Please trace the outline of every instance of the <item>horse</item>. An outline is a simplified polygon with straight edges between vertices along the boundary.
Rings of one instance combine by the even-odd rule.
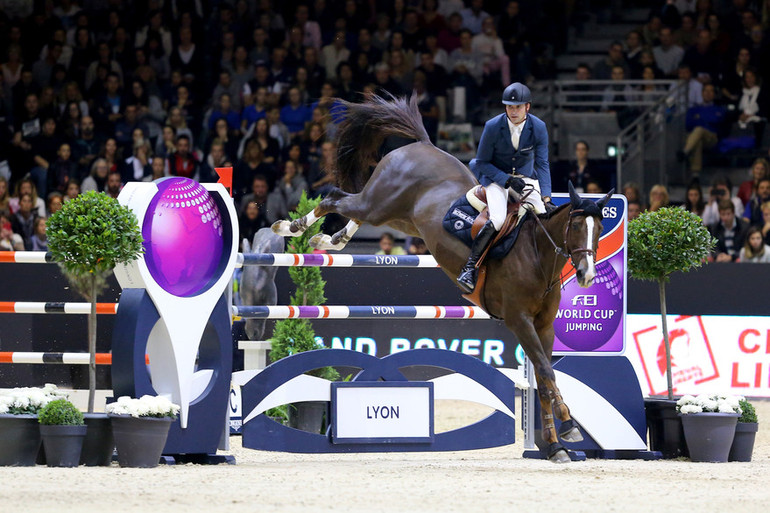
[[[370,95],[361,103],[339,102],[347,109],[338,128],[337,185],[312,212],[294,221],[280,220],[272,226],[274,233],[285,236],[299,236],[309,226],[328,213],[336,213],[351,220],[344,228],[332,235],[318,234],[311,239],[311,245],[319,249],[342,249],[361,224],[386,225],[411,235],[421,237],[445,274],[455,281],[469,253],[469,247],[442,228],[442,218],[454,201],[479,183],[468,168],[456,158],[433,145],[423,126],[415,96],[410,99]],[[581,198],[570,185],[570,202],[545,215],[523,221],[518,241],[502,260],[487,260],[487,279],[482,298],[489,314],[502,320],[516,336],[534,367],[541,409],[542,437],[547,445],[547,457],[551,462],[566,463],[571,459],[560,441],[577,442],[583,437],[557,387],[551,361],[554,338],[553,326],[561,295],[561,273],[568,260],[575,266],[578,283],[585,288],[591,286],[595,276],[595,254],[601,229],[602,211],[612,192],[596,202]],[[379,157],[380,147],[386,139],[399,138],[413,141]],[[555,428],[554,414],[561,422],[558,435]]]

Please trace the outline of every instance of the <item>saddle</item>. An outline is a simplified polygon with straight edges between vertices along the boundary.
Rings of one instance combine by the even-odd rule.
[[[480,184],[469,190],[464,197],[459,198],[450,208],[445,217],[443,223],[444,228],[470,246],[473,240],[489,218],[486,196],[486,190]],[[501,259],[510,251],[517,237],[523,218],[519,219],[518,213],[521,203],[514,201],[509,197],[506,219],[495,238],[482,255],[477,264],[478,274],[476,286],[472,294],[463,294],[464,298],[486,310],[483,298],[483,294],[486,277],[486,257]]]

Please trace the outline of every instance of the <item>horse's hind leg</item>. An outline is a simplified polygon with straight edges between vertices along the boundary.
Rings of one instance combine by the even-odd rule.
[[[331,212],[335,212],[335,210],[328,208],[332,203],[340,198],[349,195],[339,189],[334,188],[319,204],[314,210],[299,218],[292,221],[286,220],[280,220],[275,222],[271,227],[272,231],[280,236],[289,237],[296,237],[300,236],[311,226],[325,215]]]

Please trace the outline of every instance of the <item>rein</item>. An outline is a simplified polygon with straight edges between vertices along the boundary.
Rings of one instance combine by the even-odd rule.
[[[533,216],[553,247],[555,254],[563,257],[569,261],[574,268],[577,267],[574,260],[575,254],[584,253],[588,255],[595,255],[595,250],[587,248],[576,248],[570,251],[565,251],[565,249],[557,245],[547,230],[537,214]],[[547,296],[551,291],[556,283],[561,283],[561,272],[558,277],[550,282],[545,291],[543,297]],[[567,222],[564,229],[564,237],[563,244],[566,247],[570,227],[570,223]],[[570,211],[569,218],[584,214],[584,210],[580,209]],[[533,243],[538,261],[540,261],[538,249],[535,236],[535,232],[533,229]],[[557,263],[555,258],[550,276],[555,274]],[[539,267],[545,281],[548,281],[541,264]]]

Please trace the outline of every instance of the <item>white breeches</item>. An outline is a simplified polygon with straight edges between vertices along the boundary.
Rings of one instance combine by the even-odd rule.
[[[506,189],[500,186],[496,183],[492,183],[486,187],[487,203],[489,210],[490,219],[495,229],[499,231],[504,223],[507,212],[508,193],[510,189]],[[524,194],[532,191],[521,206],[519,210],[520,219],[528,209],[533,210],[537,214],[541,214],[545,213],[545,207],[540,192],[539,184],[538,180],[516,174],[516,176],[523,179],[527,184],[524,190]]]

